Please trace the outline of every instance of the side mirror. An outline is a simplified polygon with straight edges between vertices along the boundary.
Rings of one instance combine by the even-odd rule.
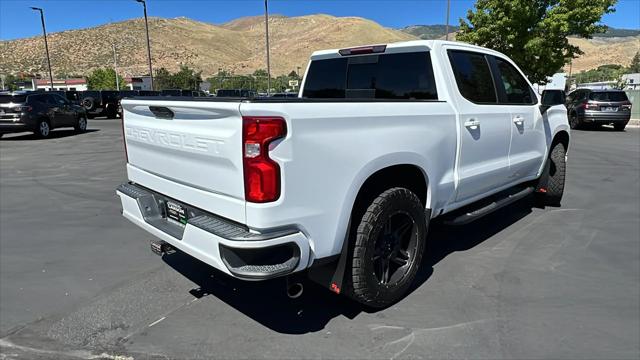
[[[549,89],[542,92],[540,109],[542,113],[546,112],[550,107],[557,105],[565,104],[566,96],[563,90],[559,90]]]

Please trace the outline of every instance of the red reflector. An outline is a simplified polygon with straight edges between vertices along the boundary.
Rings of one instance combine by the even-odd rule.
[[[340,294],[340,289],[337,285],[336,283],[332,283],[330,286],[330,290],[336,293],[336,294]]]
[[[269,117],[243,116],[243,155],[245,200],[250,202],[263,203],[277,200],[280,195],[280,170],[279,166],[276,162],[269,158],[269,144],[274,141],[286,135],[286,123],[284,119],[280,117]]]
[[[339,50],[339,54],[343,56],[355,55],[375,53],[383,53],[386,49],[386,45],[376,45],[372,46],[368,46],[352,48],[342,49]]]
[[[547,189],[545,188],[541,188],[537,190],[539,191],[537,192],[542,193],[547,193]]]

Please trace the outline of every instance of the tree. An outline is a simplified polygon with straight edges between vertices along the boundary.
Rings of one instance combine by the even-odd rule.
[[[159,90],[170,89],[174,88],[173,86],[173,82],[171,74],[166,68],[162,67],[155,70],[154,83],[155,90]]]
[[[100,68],[94,70],[90,75],[86,77],[87,81],[87,85],[89,90],[111,90],[117,88],[116,79],[116,74],[114,70],[110,68]],[[124,84],[122,77],[118,75],[118,79],[120,84]]]
[[[163,67],[156,70],[155,73],[154,82],[155,90],[176,89],[193,90],[197,90],[202,81],[201,72],[196,72],[185,65],[181,65],[180,69],[177,73],[173,74]]]
[[[173,84],[174,88],[181,89],[192,89],[197,90],[199,87],[199,85],[202,81],[201,72],[196,73],[193,69],[191,69],[187,66],[181,64],[180,70],[176,73],[172,75]]]
[[[638,52],[636,52],[635,56],[634,56],[628,69],[629,72],[632,73],[640,73],[640,51]]]
[[[601,33],[606,30],[606,26],[598,24],[604,14],[615,12],[614,5],[617,0],[476,0],[475,10],[469,10],[465,19],[460,19],[460,33],[456,36],[457,40],[492,48],[505,54],[515,61],[533,83],[541,83],[583,52],[576,46],[570,44],[567,37],[571,35],[590,39],[594,33]]]
[[[4,88],[0,90],[8,90],[13,91],[18,89],[18,87],[16,83],[20,80],[19,78],[12,74],[7,74],[9,75],[0,75],[0,77],[3,77]]]

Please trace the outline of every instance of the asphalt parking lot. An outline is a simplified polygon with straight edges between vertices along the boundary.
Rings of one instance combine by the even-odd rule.
[[[91,120],[88,133],[76,135],[71,131],[54,131],[52,139],[40,140],[24,134],[9,135],[0,140],[0,359],[77,358],[324,358],[632,358],[640,358],[640,130],[632,127],[621,133],[608,130],[574,132],[569,156],[567,189],[562,207],[538,209],[527,199],[465,227],[448,227],[436,221],[430,229],[428,251],[415,290],[398,304],[378,312],[368,311],[309,283],[302,298],[290,301],[284,294],[284,282],[244,283],[228,279],[207,266],[180,253],[159,257],[149,251],[149,235],[122,218],[114,188],[126,179],[119,120]]]

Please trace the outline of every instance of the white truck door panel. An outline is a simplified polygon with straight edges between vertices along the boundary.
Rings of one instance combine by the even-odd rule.
[[[539,109],[538,99],[524,76],[508,60],[498,57],[493,57],[495,64],[493,68],[497,79],[497,89],[505,110],[510,112],[511,120],[511,142],[509,152],[509,162],[510,166],[509,177],[511,181],[535,177],[542,164],[545,154],[546,146],[543,119]]]
[[[510,137],[510,121],[509,114],[504,112],[499,106],[475,105],[460,113],[459,119],[461,131],[459,169],[459,189],[457,195],[457,201],[463,201],[468,198],[487,192],[508,182],[508,171],[509,167],[508,156]]]
[[[535,177],[540,168],[545,155],[546,143],[542,116],[536,106],[511,106],[511,114],[512,124],[511,131],[511,143],[509,152],[510,176],[511,179],[526,178]]]
[[[498,100],[487,56],[482,53],[453,48],[445,48],[444,58],[449,60],[450,67],[455,79],[451,84],[452,90],[458,93],[451,97],[457,101],[458,113],[460,144],[459,156],[457,168],[458,176],[458,186],[456,201],[461,202],[465,200],[488,192],[509,182],[508,174],[509,168],[508,156],[511,134],[511,121],[509,112],[501,105],[496,104]]]

